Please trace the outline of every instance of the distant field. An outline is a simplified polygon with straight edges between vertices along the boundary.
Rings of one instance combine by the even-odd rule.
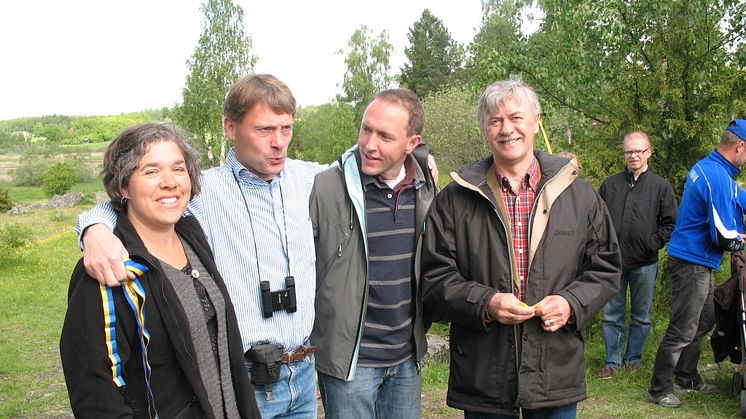
[[[70,191],[96,194],[95,193],[103,190],[99,175],[102,166],[104,150],[110,142],[78,145],[67,145],[61,146],[61,154],[52,159],[57,160],[62,160],[66,158],[73,158],[83,162],[91,172],[94,177],[91,181],[74,185]],[[8,188],[12,201],[24,204],[28,204],[48,199],[40,188],[13,186],[13,173],[21,163],[21,154],[0,154],[0,188]]]
[[[18,165],[20,161],[20,155],[0,155],[0,181],[11,182],[12,178],[10,174]]]
[[[63,145],[61,147],[64,153],[80,153],[99,152],[103,153],[108,146],[112,141],[108,141],[106,142],[101,142],[85,144]]]

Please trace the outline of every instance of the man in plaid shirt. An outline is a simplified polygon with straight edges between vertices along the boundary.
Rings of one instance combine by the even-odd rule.
[[[477,113],[484,140],[491,147],[492,155],[463,167],[451,175],[454,180],[435,198],[426,222],[422,252],[423,302],[451,322],[451,354],[448,405],[465,411],[465,418],[497,418],[521,416],[525,418],[575,418],[578,401],[585,399],[584,354],[584,327],[617,291],[621,270],[618,242],[610,216],[601,198],[589,184],[578,177],[578,169],[569,159],[534,150],[534,137],[538,133],[541,108],[535,91],[521,81],[505,80],[490,85],[480,98]]]

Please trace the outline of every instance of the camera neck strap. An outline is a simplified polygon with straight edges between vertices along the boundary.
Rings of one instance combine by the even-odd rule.
[[[235,171],[231,171],[236,182],[249,218],[249,220],[255,253],[255,258],[258,278],[261,283],[261,275],[259,261],[259,255],[257,242],[254,229],[252,213],[240,181]],[[286,276],[291,276],[290,271],[290,263],[288,237],[283,188],[281,183],[279,183],[282,214],[284,232],[284,243],[281,244],[286,264]]]

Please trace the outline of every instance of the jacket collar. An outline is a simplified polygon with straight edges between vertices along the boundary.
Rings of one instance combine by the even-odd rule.
[[[731,177],[733,177],[740,173],[741,170],[729,161],[721,154],[717,150],[713,150],[708,157],[723,166],[727,170]]]
[[[455,175],[464,181],[478,187],[486,183],[486,175],[487,171],[494,163],[494,157],[491,155],[487,157],[462,167],[455,172]],[[558,174],[561,169],[569,163],[567,159],[555,156],[539,150],[534,150],[534,157],[538,160],[541,177],[541,183],[544,183]]]
[[[361,166],[360,159],[359,145],[356,144],[341,155],[338,161],[339,167],[345,174],[346,178],[351,176],[355,180],[359,180],[361,185],[366,185],[376,180],[371,177],[361,172],[360,167]],[[414,186],[418,189],[426,183],[426,176],[422,168],[428,166],[425,162],[424,167],[416,156],[414,151],[406,157],[413,163],[414,175]],[[353,175],[356,170],[358,175]],[[426,160],[427,153],[424,154]],[[420,147],[418,145],[417,151]]]
[[[128,251],[131,255],[135,255],[143,257],[148,257],[150,256],[141,239],[134,227],[129,220],[125,212],[119,212],[118,215],[116,227],[114,232],[121,240],[124,247],[128,249]]]
[[[117,224],[114,233],[122,242],[123,246],[127,249],[130,256],[135,256],[143,259],[148,262],[151,266],[157,266],[157,259],[151,255],[143,243],[139,235],[129,220],[124,212],[118,212]],[[176,231],[182,239],[187,241],[194,249],[197,241],[187,225],[187,220],[182,216],[175,226]]]

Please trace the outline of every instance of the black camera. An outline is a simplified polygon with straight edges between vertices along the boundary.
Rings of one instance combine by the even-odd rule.
[[[271,291],[269,281],[261,281],[260,284],[261,298],[263,314],[264,318],[272,317],[274,311],[286,310],[287,312],[292,313],[297,311],[295,285],[294,277],[290,276],[285,278],[285,289],[276,291]]]

